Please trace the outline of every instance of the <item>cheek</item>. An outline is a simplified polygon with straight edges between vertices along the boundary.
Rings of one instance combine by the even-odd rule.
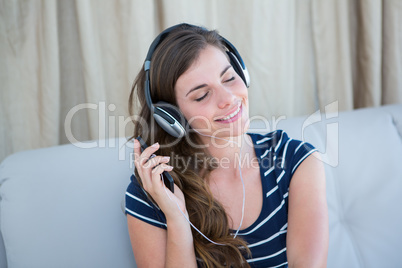
[[[235,84],[236,91],[238,96],[244,99],[244,98],[247,99],[248,97],[248,89],[241,78],[239,77],[236,81],[236,86]]]
[[[207,129],[211,127],[212,114],[208,113],[212,110],[204,107],[200,107],[196,105],[189,105],[189,107],[185,107],[188,109],[183,109],[182,112],[192,128],[199,129]]]

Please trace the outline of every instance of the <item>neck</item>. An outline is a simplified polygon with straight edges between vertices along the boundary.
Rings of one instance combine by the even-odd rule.
[[[241,159],[248,153],[250,153],[250,149],[254,150],[250,136],[246,134],[243,134],[238,136],[232,137],[216,137],[200,136],[206,145],[209,153],[213,157],[217,159],[220,164],[219,168],[220,167],[227,168],[238,168],[239,159]]]

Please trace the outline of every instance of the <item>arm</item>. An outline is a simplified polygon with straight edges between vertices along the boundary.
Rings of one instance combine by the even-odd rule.
[[[288,233],[287,236],[287,250],[289,267],[306,267],[310,268],[317,267],[326,267],[329,237],[328,222],[328,212],[326,199],[325,180],[325,173],[323,165],[318,153],[315,152],[304,160],[296,170],[291,180],[289,191]]]
[[[140,267],[196,267],[194,248],[192,238],[190,227],[188,223],[181,228],[180,225],[173,225],[168,223],[168,231],[154,226],[144,222],[130,215],[127,215],[128,229],[132,247],[137,266]]]
[[[139,142],[135,140],[134,149],[135,158],[134,162],[140,176],[144,188],[153,198],[164,213],[166,217],[167,230],[153,226],[130,215],[127,216],[128,228],[131,242],[134,254],[138,267],[196,267],[196,261],[192,235],[190,226],[180,211],[187,214],[184,197],[180,189],[175,185],[174,194],[170,191],[166,189],[160,177],[161,173],[166,170],[171,170],[171,166],[165,165],[168,160],[160,156],[149,159],[152,154],[158,150],[158,145],[149,147],[141,153],[139,147]],[[179,205],[180,209],[176,206]]]

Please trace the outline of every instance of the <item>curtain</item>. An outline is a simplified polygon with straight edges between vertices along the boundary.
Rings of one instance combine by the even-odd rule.
[[[132,0],[41,0],[0,0],[0,161],[14,152],[69,143],[131,135],[132,128],[128,114],[127,102],[132,83],[144,60],[149,45],[158,33],[169,26],[182,22],[187,22],[215,29],[234,44],[244,59],[251,76],[251,85],[249,89],[250,116],[262,116],[269,119],[311,114],[318,110],[327,109],[337,111],[402,102],[402,0],[248,0],[156,0],[152,1]]]

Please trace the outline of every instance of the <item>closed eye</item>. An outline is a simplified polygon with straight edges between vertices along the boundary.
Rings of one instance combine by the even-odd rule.
[[[206,92],[202,97],[195,99],[195,101],[199,102],[203,100],[208,94],[210,92]]]
[[[224,81],[225,83],[228,82],[235,80],[235,76],[234,76],[229,79]]]

